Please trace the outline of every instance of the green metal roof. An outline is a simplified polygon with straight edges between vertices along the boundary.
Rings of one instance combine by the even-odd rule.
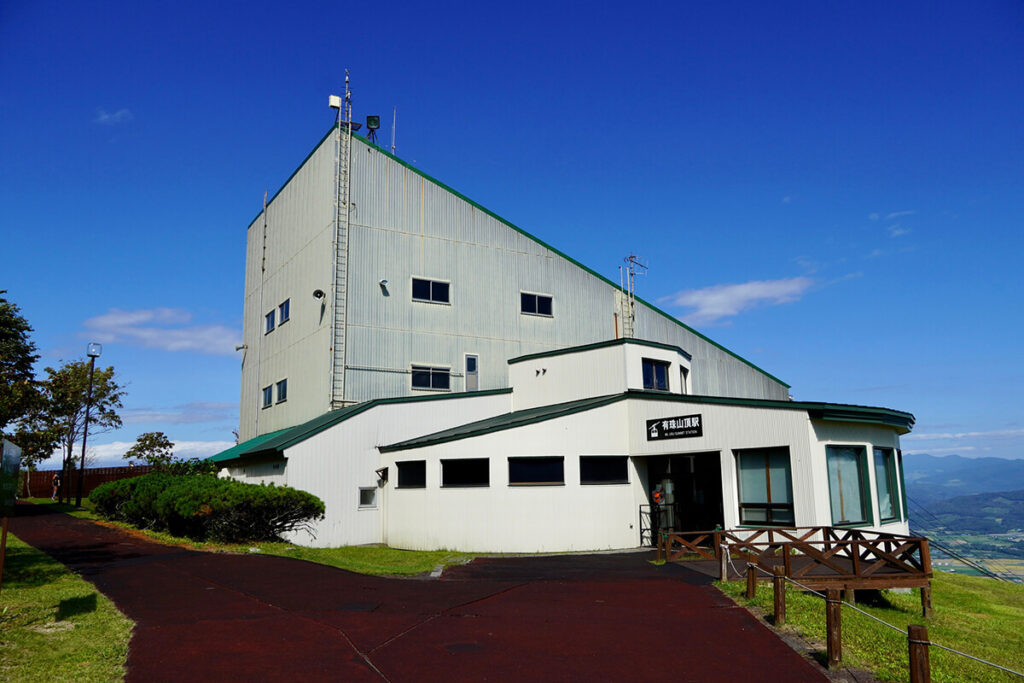
[[[339,423],[379,405],[415,402],[445,400],[512,393],[510,388],[497,389],[472,392],[459,392],[418,396],[409,396],[377,399],[330,411],[299,425],[258,436],[206,459],[219,463],[259,454],[282,453],[287,449]]]
[[[693,359],[690,354],[677,346],[647,340],[632,338],[621,338],[582,345],[523,355],[507,360],[509,365],[533,359],[556,356],[607,347],[628,344],[644,346],[677,352],[689,360]]]
[[[380,452],[391,452],[445,443],[542,422],[564,416],[586,411],[628,399],[779,409],[806,411],[811,419],[882,424],[902,429],[905,434],[912,429],[915,419],[911,413],[884,408],[817,402],[804,402],[672,394],[652,391],[630,390],[623,393],[585,399],[513,412],[396,443],[379,447]]]
[[[421,177],[462,200],[553,253],[559,256],[615,288],[619,286],[609,279],[538,238],[421,170],[415,167],[386,150],[358,135],[353,133],[353,137],[364,144],[398,163]],[[635,297],[636,301],[717,348],[789,389],[790,385],[682,322],[677,318],[639,297]],[[290,180],[294,177],[322,143],[338,128],[335,124],[331,127],[269,201],[266,206],[273,202]],[[250,223],[249,228],[256,222],[264,211],[260,211]]]

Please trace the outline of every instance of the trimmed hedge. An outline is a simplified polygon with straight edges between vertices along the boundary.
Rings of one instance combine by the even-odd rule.
[[[141,528],[159,530],[196,540],[211,540],[230,543],[278,540],[284,532],[303,530],[312,534],[311,521],[324,518],[324,503],[310,493],[287,487],[249,484],[210,475],[180,475],[157,473],[106,483],[96,488],[89,496],[99,514],[108,519],[126,522]]]

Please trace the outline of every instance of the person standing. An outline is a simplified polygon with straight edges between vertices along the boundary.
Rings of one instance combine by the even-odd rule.
[[[56,472],[53,476],[52,481],[52,491],[51,500],[56,500],[60,489],[61,478],[60,477],[60,473]]]

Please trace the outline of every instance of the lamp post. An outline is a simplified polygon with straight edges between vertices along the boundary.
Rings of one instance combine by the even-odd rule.
[[[90,411],[92,398],[94,367],[96,358],[100,356],[102,351],[102,345],[98,343],[90,343],[87,348],[87,354],[90,358],[89,375],[89,381],[86,407],[82,437],[82,444],[81,461],[79,471],[76,500],[76,507],[81,507],[83,488],[86,450]]]

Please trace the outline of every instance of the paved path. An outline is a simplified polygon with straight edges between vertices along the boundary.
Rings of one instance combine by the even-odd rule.
[[[705,577],[673,564],[655,568],[646,553],[479,560],[447,571],[441,580],[368,577],[288,558],[194,552],[141,540],[119,531],[24,504],[11,522],[11,532],[82,574],[135,622],[128,661],[128,680],[327,680],[380,681],[526,680],[821,681],[824,676],[749,615],[722,596]]]

